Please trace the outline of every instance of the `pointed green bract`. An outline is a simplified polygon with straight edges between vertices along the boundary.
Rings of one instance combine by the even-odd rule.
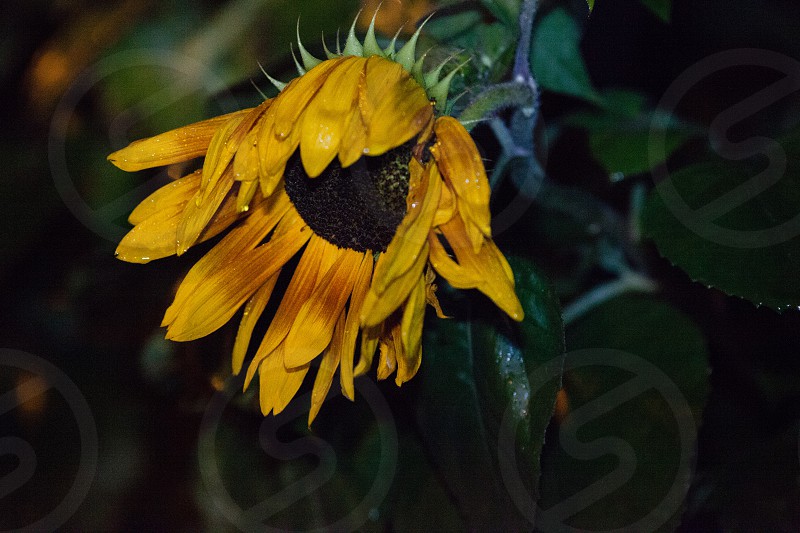
[[[299,20],[298,18],[297,27],[297,40],[298,46],[301,56],[305,70],[309,70],[314,67],[321,63],[322,61],[316,58],[306,50],[306,49],[302,44],[299,31]]]
[[[402,66],[406,71],[410,72],[414,64],[416,55],[416,44],[420,34],[424,26],[430,19],[432,15],[423,22],[406,43],[397,53],[394,60]]]
[[[364,56],[370,56],[374,55],[385,56],[377,41],[375,34],[375,22],[377,14],[377,10],[371,21],[366,35],[364,41],[363,48]]]
[[[426,23],[431,19],[432,15],[425,19],[407,42],[397,52],[396,45],[400,30],[395,34],[387,48],[381,49],[375,34],[376,12],[373,16],[363,42],[359,41],[355,33],[358,14],[354,20],[348,32],[344,48],[341,48],[338,29],[336,39],[336,52],[330,51],[322,34],[322,45],[327,60],[348,56],[364,57],[379,56],[400,64],[420,85],[426,92],[428,97],[436,101],[436,110],[441,113],[446,110],[447,99],[451,81],[464,64],[458,66],[440,80],[442,69],[453,57],[448,57],[428,72],[424,72],[424,64],[428,51],[416,59],[416,45],[422,30]],[[291,53],[297,71],[300,76],[323,62],[310,53],[301,42],[298,19],[296,34],[300,60],[296,55],[292,44]],[[288,84],[271,77],[259,63],[259,65],[262,71],[269,81],[281,92]]]
[[[343,55],[348,56],[364,56],[364,51],[363,46],[356,36],[355,33],[355,27],[358,14],[350,28],[346,41]]]

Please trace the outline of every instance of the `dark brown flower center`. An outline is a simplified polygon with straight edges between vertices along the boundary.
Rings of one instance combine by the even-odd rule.
[[[336,159],[317,178],[309,178],[303,168],[299,153],[295,153],[287,164],[285,175],[285,186],[288,196],[303,219],[314,232],[332,244],[361,252],[370,251],[385,251],[406,212],[409,175],[408,165],[411,157],[412,143],[407,143],[380,156],[374,157],[363,157],[353,165],[343,169]]]

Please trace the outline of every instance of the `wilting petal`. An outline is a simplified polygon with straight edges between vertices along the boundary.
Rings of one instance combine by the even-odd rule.
[[[183,303],[177,300],[173,305],[177,305],[179,310],[168,329],[167,338],[182,341],[195,339],[211,333],[226,323],[246,300],[275,273],[305,244],[312,232],[305,226],[298,225],[295,229],[275,238],[253,250],[239,254],[236,268],[225,268],[205,278],[196,291],[188,295]]]
[[[458,209],[467,227],[474,252],[478,251],[483,238],[491,236],[489,201],[491,190],[479,152],[469,134],[457,120],[451,117],[441,117],[433,124],[437,140],[431,151],[446,181],[452,188],[458,199]]]
[[[196,158],[205,155],[211,140],[217,130],[228,121],[246,116],[253,109],[246,109],[178,128],[153,137],[133,142],[128,146],[109,155],[108,160],[121,169],[130,172],[158,166],[164,166]]]
[[[337,249],[338,259],[318,282],[314,291],[301,308],[285,341],[285,365],[289,368],[300,366],[310,361],[321,353],[331,340],[335,323],[351,294],[361,261],[364,255],[363,253],[347,249]]]
[[[466,235],[463,222],[460,217],[455,217],[440,228],[456,255],[459,264],[454,268],[452,264],[442,260],[438,252],[431,252],[431,262],[434,268],[456,288],[476,288],[482,292],[513,319],[519,321],[523,319],[524,313],[514,290],[513,272],[502,254],[490,238],[485,240],[478,253],[474,253]],[[437,237],[433,236],[431,242]],[[432,244],[432,249],[436,246]]]
[[[346,319],[340,367],[340,377],[342,392],[350,401],[354,400],[354,359],[356,342],[360,328],[360,314],[363,303],[370,286],[374,262],[371,254],[364,254],[362,261],[358,271]]]
[[[238,259],[240,253],[251,250],[258,246],[280,221],[282,226],[303,225],[302,220],[296,210],[292,209],[288,197],[285,193],[271,197],[253,209],[253,213],[229,233],[196,263],[187,273],[178,289],[174,302],[167,310],[161,325],[166,326],[174,321],[181,303],[186,301],[190,295],[197,290],[206,278],[234,264]]]
[[[307,105],[320,89],[327,79],[332,70],[339,67],[347,58],[337,58],[332,60],[326,61],[311,69],[304,75],[294,80],[275,98],[273,103],[275,111],[274,120],[274,134],[276,138],[285,139],[298,124],[298,118],[301,111],[305,110]]]
[[[276,282],[280,273],[280,270],[267,279],[267,280],[248,301],[243,312],[243,316],[238,329],[232,352],[232,370],[234,374],[238,374],[241,370],[246,353],[249,346],[253,330],[265,308],[270,298]]]
[[[442,183],[435,166],[431,165],[424,170],[413,158],[410,163],[411,176],[407,204],[407,213],[397,230],[385,253],[378,259],[372,285],[361,313],[362,326],[378,325],[407,298],[409,292],[420,276],[427,260],[428,248],[427,238],[438,204]]]
[[[315,178],[324,171],[336,156],[339,150],[343,136],[352,118],[360,119],[357,105],[359,82],[367,60],[359,57],[347,57],[336,69],[331,72],[323,85],[308,105],[303,116],[302,131],[300,139],[300,150],[302,162],[307,175]]]
[[[310,365],[294,369],[286,369],[283,363],[283,351],[281,346],[259,366],[260,394],[260,405],[262,412],[265,416],[272,412],[278,415],[295,395],[307,373]]]
[[[421,343],[426,301],[426,283],[424,278],[420,277],[416,286],[412,291],[405,306],[401,322],[401,337],[403,348],[403,355],[397,357],[397,368],[396,382],[398,386],[414,377],[420,366],[421,362],[422,347]]]
[[[253,129],[258,120],[270,106],[273,100],[266,100],[243,117],[232,119],[219,129],[212,139],[207,152],[203,167],[203,176],[201,188],[201,195],[197,204],[206,202],[213,192],[216,185],[228,168],[231,161],[246,137]]]
[[[433,115],[433,109],[424,90],[401,65],[377,56],[372,56],[367,60],[366,71],[366,85],[365,98],[359,102],[363,121],[368,127],[366,149],[371,156],[379,155],[410,140],[431,122]]]
[[[197,170],[191,174],[169,183],[161,187],[155,191],[138,204],[128,217],[128,221],[134,225],[141,223],[147,218],[157,214],[164,209],[187,202],[200,188],[201,171]]]
[[[303,304],[307,301],[317,285],[318,280],[324,276],[338,255],[330,252],[333,245],[314,235],[311,239],[299,262],[273,319],[251,363],[245,378],[245,388],[254,375],[259,362],[270,356],[278,346],[282,345],[292,326]],[[281,364],[284,364],[282,355]]]
[[[319,368],[316,375],[312,391],[311,404],[308,419],[308,424],[309,428],[315,418],[330,389],[335,371],[339,365],[342,354],[342,347],[345,325],[344,311],[339,316],[330,345],[325,351],[321,359]]]

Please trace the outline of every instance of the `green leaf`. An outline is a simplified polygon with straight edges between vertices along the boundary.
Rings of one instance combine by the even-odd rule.
[[[525,494],[534,493],[539,470],[539,458],[545,430],[552,414],[555,396],[559,387],[563,350],[563,334],[558,303],[550,288],[532,265],[525,260],[512,260],[519,295],[527,317],[520,325],[512,323],[483,296],[474,295],[472,316],[435,321],[427,328],[424,351],[426,369],[422,376],[417,415],[423,438],[436,466],[471,528],[485,529],[490,526],[516,530],[530,527],[530,519],[517,500],[519,487],[509,483],[509,474],[523,479]],[[549,379],[532,387],[528,375],[538,372]],[[465,301],[445,308],[466,309]]]
[[[800,307],[800,169],[798,139],[781,143],[766,169],[763,162],[732,164],[717,158],[682,169],[666,176],[649,196],[642,214],[643,234],[653,239],[660,253],[674,264],[686,271],[693,280],[715,287],[725,292],[777,310]],[[784,170],[779,161],[785,158],[786,165]]]
[[[613,181],[618,181],[626,177],[646,173],[653,167],[661,164],[676,150],[699,132],[698,129],[671,116],[665,116],[646,107],[646,97],[640,93],[620,90],[612,90],[603,93],[599,108],[595,111],[576,113],[565,120],[566,124],[588,130],[590,147],[594,157],[608,173]],[[649,153],[649,140],[654,133],[660,134],[664,140],[664,150],[657,159]]]
[[[548,439],[543,458],[541,507],[537,524],[543,530],[564,530],[568,527],[591,530],[669,531],[675,529],[691,479],[700,413],[706,402],[708,366],[704,336],[692,321],[669,305],[647,297],[620,297],[597,308],[572,324],[567,331],[567,364],[564,375],[564,400],[560,404],[557,432]]]
[[[651,11],[665,22],[669,22],[671,17],[672,0],[641,0],[642,3]]]
[[[521,0],[480,0],[482,5],[507,26],[513,28],[516,33],[517,28],[517,21],[519,17]]]
[[[594,5],[594,0],[587,0],[587,2],[589,9],[590,13],[593,9]]]
[[[531,51],[531,64],[534,75],[540,87],[556,92],[566,94],[597,103],[602,100],[592,84],[580,51],[581,30],[575,20],[564,8],[556,8],[542,18],[534,32]]]

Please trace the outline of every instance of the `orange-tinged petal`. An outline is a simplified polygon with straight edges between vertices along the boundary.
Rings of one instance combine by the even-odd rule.
[[[397,359],[402,353],[403,349],[398,325],[393,327],[390,333],[380,338],[379,362],[377,368],[377,380],[383,380],[389,377],[397,368]]]
[[[366,58],[356,57],[348,57],[335,69],[331,71],[321,88],[307,106],[303,116],[302,131],[300,135],[300,150],[302,162],[307,175],[311,177],[318,177],[337,155],[344,135],[352,118],[360,119],[357,106],[359,82],[366,62]]]
[[[205,279],[236,262],[240,253],[254,249],[280,221],[282,226],[291,226],[304,223],[295,209],[290,209],[291,204],[287,195],[283,193],[274,196],[254,207],[252,214],[244,219],[243,223],[229,233],[207,253],[189,270],[179,287],[173,303],[167,310],[162,323],[162,327],[172,323],[183,302],[202,285]]]
[[[211,140],[217,130],[229,120],[247,115],[253,109],[245,109],[239,111],[171,130],[153,137],[132,142],[130,145],[109,155],[108,160],[120,169],[127,171],[134,171],[186,161],[205,155]]]
[[[290,369],[307,363],[320,354],[331,340],[335,324],[352,292],[358,269],[364,254],[350,249],[339,249],[332,245],[327,253],[336,253],[338,258],[329,270],[316,284],[315,290],[301,308],[285,341],[285,365]]]
[[[367,253],[363,256],[354,285],[353,293],[347,313],[342,350],[342,354],[340,366],[340,381],[343,394],[350,400],[354,400],[354,364],[355,348],[360,328],[360,314],[363,303],[370,286],[372,276],[374,260],[371,254]]]
[[[187,202],[199,189],[201,176],[201,171],[197,170],[191,174],[171,182],[161,187],[152,193],[136,206],[129,216],[128,221],[134,225],[141,223],[147,218],[163,210],[175,205]]]
[[[490,187],[479,151],[469,134],[456,118],[444,116],[436,120],[434,127],[436,142],[431,150],[443,176],[458,198],[459,210],[467,225],[475,225],[477,231],[470,231],[470,238],[474,251],[477,253],[483,238],[491,235],[489,204]]]
[[[454,217],[451,221],[441,227],[443,234],[455,252],[459,267],[458,271],[440,269],[439,257],[432,254],[431,262],[436,270],[456,288],[476,288],[486,295],[514,320],[521,321],[525,316],[514,290],[513,272],[502,254],[490,238],[485,240],[478,253],[474,253],[466,235],[463,222],[460,217]]]
[[[223,269],[205,278],[195,291],[182,302],[173,322],[168,327],[167,338],[179,341],[193,340],[211,333],[226,323],[246,300],[290,259],[305,244],[312,232],[308,227],[298,225],[292,230],[275,238],[253,250],[239,254],[236,265]]]
[[[245,379],[245,389],[253,377],[259,362],[270,356],[277,347],[282,344],[289,332],[302,306],[309,298],[316,286],[317,280],[326,274],[336,256],[329,251],[331,245],[316,235],[312,235],[306,249],[303,253],[274,317],[248,369]],[[282,355],[281,364],[284,364]]]
[[[342,354],[342,345],[344,336],[345,322],[345,314],[343,311],[338,318],[331,342],[321,358],[320,365],[316,375],[312,391],[311,406],[308,417],[308,425],[309,427],[317,415],[330,389],[336,369],[339,365]]]
[[[246,353],[249,346],[253,330],[256,324],[264,310],[270,298],[276,282],[280,273],[280,270],[267,279],[267,280],[246,303],[242,319],[239,326],[232,352],[232,370],[234,374],[238,374],[241,370]]]
[[[398,386],[414,377],[420,367],[422,350],[421,342],[426,302],[426,283],[424,277],[420,277],[418,282],[412,291],[406,304],[402,315],[400,332],[403,348],[403,353],[397,357],[397,369],[396,382]]]

